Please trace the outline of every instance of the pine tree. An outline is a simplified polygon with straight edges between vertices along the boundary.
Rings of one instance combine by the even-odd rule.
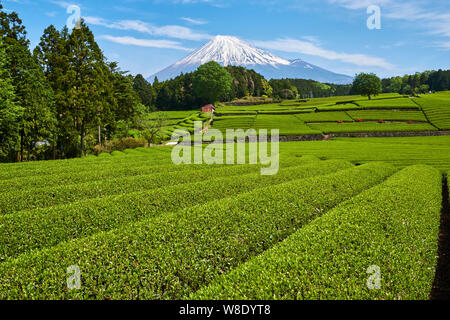
[[[17,14],[14,12],[10,13],[0,12],[0,36],[5,44],[6,48],[5,53],[8,59],[6,66],[9,71],[12,83],[15,89],[15,94],[18,104],[23,108],[24,112],[19,120],[20,134],[20,151],[18,159],[23,161],[24,155],[24,147],[28,150],[29,156],[37,150],[36,142],[45,140],[49,142],[53,141],[55,120],[53,110],[53,94],[42,71],[37,63],[33,58],[28,48],[29,42],[26,37],[26,30]]]
[[[67,74],[70,68],[68,39],[69,41],[69,32],[66,27],[60,32],[52,25],[46,28],[39,44],[34,51],[34,57],[44,71],[45,76],[54,92],[54,107],[57,120],[56,138],[57,142],[54,151],[54,156],[64,157],[77,155],[77,151],[78,133],[74,125],[73,116],[69,109],[69,104],[67,92],[70,88],[70,83],[67,79]]]
[[[15,103],[16,98],[14,92],[14,88],[11,82],[11,77],[6,67],[7,63],[6,58],[5,47],[0,38],[0,160],[5,161],[12,161],[14,154],[18,147],[20,124],[19,120],[23,115],[23,108]]]
[[[73,126],[77,132],[79,136],[80,145],[78,149],[80,155],[84,155],[85,151],[85,138],[89,131],[96,127],[101,126],[102,119],[104,112],[109,113],[109,105],[105,96],[107,96],[111,85],[108,80],[109,71],[104,58],[103,54],[95,41],[93,34],[83,20],[80,25],[80,29],[74,29],[67,42],[68,50],[68,58],[69,64],[67,73],[62,78],[64,83],[67,88],[67,105],[70,118],[73,122]]]
[[[125,75],[127,72],[120,71],[116,63],[110,63],[110,70],[113,76],[114,95],[117,102],[116,116],[116,120],[121,120],[126,123],[127,131],[127,136],[128,134],[129,128],[133,119],[136,114],[136,108],[140,102],[140,98],[136,92],[133,88],[133,78]]]
[[[55,144],[55,137],[56,119],[53,110],[53,93],[40,69],[31,69],[24,72],[20,86],[21,104],[24,108],[24,112],[21,125],[21,157],[23,161],[24,148],[27,150],[28,160],[35,156],[38,142],[42,142],[51,145]]]

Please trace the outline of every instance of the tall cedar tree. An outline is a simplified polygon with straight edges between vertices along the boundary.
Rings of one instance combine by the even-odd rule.
[[[11,156],[16,149],[19,138],[19,132],[20,130],[19,121],[23,114],[23,108],[15,103],[16,98],[14,92],[14,88],[11,82],[11,78],[9,72],[6,68],[7,63],[6,58],[5,47],[0,38],[0,161],[12,161]]]
[[[83,20],[79,29],[74,28],[67,41],[68,51],[68,58],[69,64],[67,72],[62,78],[68,89],[67,94],[68,102],[67,107],[73,122],[73,126],[79,134],[80,139],[79,154],[84,156],[85,150],[85,138],[89,131],[96,127],[101,126],[103,113],[109,113],[108,107],[112,107],[107,102],[106,96],[108,95],[110,84],[108,80],[109,69],[105,62],[103,54],[95,41],[93,34]]]
[[[68,108],[68,98],[67,93],[71,84],[67,82],[65,78],[69,68],[69,52],[67,44],[69,36],[69,32],[66,27],[60,32],[52,25],[45,29],[38,45],[34,50],[34,57],[43,70],[46,78],[53,90],[54,94],[55,110],[57,121],[56,135],[57,145],[54,151],[54,156],[63,157],[67,157],[76,156],[77,152],[76,146],[78,139],[78,134],[73,125],[72,117]]]
[[[24,111],[19,121],[20,131],[20,151],[18,155],[18,160],[23,160],[24,156],[24,149],[26,148],[28,152],[28,158],[37,150],[37,142],[42,141],[53,143],[55,121],[55,117],[53,107],[53,93],[39,66],[33,58],[29,50],[29,42],[26,37],[26,30],[16,12],[8,13],[0,11],[0,37],[6,46],[5,52],[7,57],[6,67],[9,71],[17,100]]]
[[[137,112],[137,107],[140,102],[140,98],[136,92],[133,88],[133,81],[132,77],[126,75],[127,72],[120,71],[118,67],[117,63],[109,63],[110,71],[113,76],[113,81],[114,93],[117,104],[116,116],[116,120],[121,120],[125,122],[127,130],[127,134],[132,121]]]

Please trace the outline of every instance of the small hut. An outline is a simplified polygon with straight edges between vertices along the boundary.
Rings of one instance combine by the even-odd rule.
[[[216,109],[213,104],[209,104],[202,107],[202,112],[205,113],[214,113]]]

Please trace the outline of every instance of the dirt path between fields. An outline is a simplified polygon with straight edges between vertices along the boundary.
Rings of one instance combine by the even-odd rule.
[[[206,125],[202,131],[202,134],[206,133],[211,127],[212,121],[213,123],[213,118],[211,118],[208,122],[208,124]]]
[[[448,179],[447,175],[443,175],[443,187],[442,191],[443,201],[441,217],[441,224],[439,237],[438,262],[435,278],[430,296],[431,300],[450,300],[450,215],[449,198]]]

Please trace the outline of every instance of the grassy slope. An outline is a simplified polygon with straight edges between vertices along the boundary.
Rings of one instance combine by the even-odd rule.
[[[424,95],[419,98],[413,100],[424,109],[423,110],[430,122],[437,127],[442,130],[450,130],[450,92],[444,92],[431,95]]]
[[[315,134],[319,132],[328,133],[363,132],[406,131],[433,131],[437,128],[442,129],[450,128],[450,95],[446,93],[439,93],[434,95],[424,96],[419,99],[412,99],[394,94],[383,94],[370,101],[366,98],[358,96],[321,98],[304,100],[284,101],[278,104],[238,107],[225,107],[219,108],[214,127],[224,131],[228,128],[257,129],[280,129],[281,135],[296,135]],[[353,122],[358,119],[373,121],[383,120],[388,121],[394,121],[394,123],[382,124]],[[221,117],[220,114],[226,114],[238,112],[245,114],[245,112],[252,113],[251,118],[247,115],[238,115],[234,117]],[[429,119],[433,125],[422,123],[407,124],[408,121],[423,122],[428,122]],[[337,125],[337,121],[352,122],[348,124]]]

